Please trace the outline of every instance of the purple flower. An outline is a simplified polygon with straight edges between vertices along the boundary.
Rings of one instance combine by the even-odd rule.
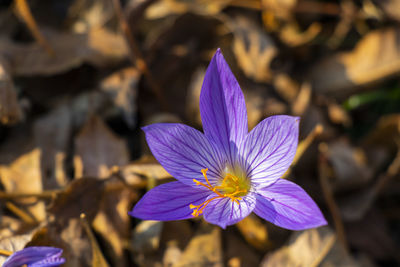
[[[26,265],[29,267],[45,267],[58,266],[64,263],[65,259],[61,257],[63,250],[58,248],[41,246],[36,247],[28,247],[14,253],[10,256],[6,260],[3,265],[3,267],[20,267]]]
[[[326,222],[318,207],[302,188],[292,182],[279,178],[286,172],[292,161],[297,148],[299,118],[283,115],[270,117],[261,121],[249,134],[247,123],[247,114],[243,93],[219,49],[218,49],[207,70],[200,95],[200,111],[203,124],[204,134],[186,125],[173,123],[169,124],[159,123],[144,127],[147,142],[154,156],[167,171],[178,180],[158,186],[146,193],[129,214],[140,219],[165,221],[186,219],[203,215],[205,220],[224,228],[241,220],[252,212],[265,219],[281,227],[294,230],[298,230],[326,225]]]

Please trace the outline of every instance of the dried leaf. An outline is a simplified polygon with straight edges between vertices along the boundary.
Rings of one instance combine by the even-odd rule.
[[[55,222],[50,224],[36,232],[29,245],[40,246],[51,246],[58,247],[63,249],[63,255],[66,259],[65,267],[91,266],[92,256],[92,252],[90,242],[82,225],[79,218],[69,218],[71,219],[61,222]]]
[[[8,166],[0,165],[0,179],[5,188],[6,192],[31,193],[38,193],[42,192],[42,177],[40,169],[40,163],[41,153],[40,149],[37,148],[21,156]],[[46,215],[44,203],[36,198],[26,198],[17,202],[20,204],[26,206],[27,210],[39,221],[44,220]]]
[[[299,28],[296,24],[292,22],[284,26],[280,31],[280,39],[286,44],[293,47],[303,45],[315,39],[322,29],[322,25],[320,23],[316,22],[312,23],[307,29],[302,32],[301,32]]]
[[[121,168],[121,175],[123,178],[129,185],[141,187],[152,181],[159,181],[172,177],[159,163],[132,163]]]
[[[247,242],[257,249],[261,251],[265,251],[272,246],[268,238],[268,233],[266,225],[263,224],[260,218],[252,214],[245,218],[236,225],[243,236]]]
[[[87,176],[105,178],[109,176],[113,166],[119,166],[127,164],[129,158],[126,143],[114,134],[102,120],[102,119],[96,116],[92,116],[75,139],[76,151],[74,159],[75,173],[75,177]]]
[[[71,218],[79,218],[81,213],[85,213],[89,221],[92,221],[99,209],[101,198],[104,188],[104,182],[105,181],[91,178],[84,178],[75,180],[68,185],[64,192],[58,194],[56,198],[48,209],[57,219],[57,222],[63,225]]]
[[[122,111],[125,120],[129,127],[134,128],[136,124],[136,116],[137,106],[136,102],[137,94],[137,88],[139,80],[140,74],[136,69],[131,67],[132,68],[126,68],[118,71],[105,78],[101,83],[100,87],[104,91],[111,96],[116,107]]]
[[[247,76],[258,82],[269,82],[271,79],[273,74],[270,68],[271,61],[274,59],[278,51],[272,39],[256,24],[246,17],[236,17],[234,20],[226,22],[228,26],[233,32],[234,36],[233,47],[233,51],[239,66]]]
[[[32,236],[32,232],[28,234],[20,235],[15,235],[11,237],[3,238],[0,239],[0,249],[13,252],[23,249],[25,246],[30,240]],[[4,261],[8,258],[4,257],[6,256],[0,255],[0,265],[3,265]]]
[[[198,267],[205,266],[222,267],[223,265],[222,253],[221,242],[221,231],[218,227],[211,225],[202,225],[202,227],[196,235],[192,239],[184,251],[178,263],[175,264],[174,267],[178,267],[189,266]]]
[[[330,250],[335,242],[336,238],[333,232],[327,227],[319,227],[321,228],[307,230],[293,233],[287,246],[285,246],[270,254],[268,254],[262,262],[260,266],[276,267],[281,266],[296,266],[298,267],[305,266],[303,267],[318,266]]]
[[[130,217],[127,212],[131,207],[131,204],[137,195],[119,180],[110,180],[106,182],[104,191],[102,196],[99,210],[93,222],[93,227],[95,231],[101,235],[103,239],[107,241],[107,247],[106,252],[111,255],[112,262],[112,266],[128,266],[128,264],[123,256],[123,253],[126,246],[130,241],[131,232],[130,227]]]
[[[224,243],[224,258],[228,260],[228,266],[233,267],[237,266],[238,267],[247,267],[258,266],[261,260],[261,256],[257,253],[255,251],[250,245],[243,241],[243,239],[234,231],[229,231],[234,229],[232,229],[228,229],[223,233]]]
[[[139,223],[135,228],[133,235],[133,247],[135,251],[142,254],[156,251],[159,247],[163,222],[159,221],[154,221],[146,220]]]
[[[127,48],[123,37],[115,34],[103,29],[93,29],[87,33],[80,34],[60,33],[44,29],[42,30],[54,51],[54,56],[49,56],[38,43],[24,44],[14,43],[5,39],[0,39],[0,51],[4,51],[11,61],[10,63],[13,68],[9,71],[14,75],[22,76],[43,75],[50,75],[66,71],[79,66],[85,63],[89,63],[100,66],[120,60],[127,56]]]
[[[215,15],[219,13],[222,9],[226,7],[231,0],[166,0],[162,1],[159,1],[151,6],[147,9],[145,14],[148,19],[158,19],[170,15],[177,14],[181,14],[189,12],[195,13],[201,15]]]
[[[22,111],[20,107],[18,102],[17,95],[6,61],[2,59],[2,57],[0,54],[0,123],[5,124],[12,124],[17,122],[22,119]]]
[[[377,30],[370,33],[363,37],[352,51],[341,53],[325,59],[320,62],[313,67],[310,73],[310,77],[313,88],[316,92],[325,93],[330,93],[345,92],[358,86],[364,85],[383,80],[400,72],[400,30],[396,28],[389,28],[387,29]]]
[[[34,125],[34,135],[38,146],[41,150],[41,171],[43,175],[43,189],[54,189],[67,185],[67,175],[65,169],[65,162],[66,156],[69,151],[69,147],[72,135],[72,115],[70,109],[65,106],[60,107],[49,114],[37,119]]]
[[[71,27],[75,32],[79,32],[81,33],[89,31],[92,28],[101,27],[105,25],[115,14],[113,8],[112,2],[107,0],[100,0],[95,1],[89,0],[76,0],[69,6],[68,11],[68,21],[72,21],[72,25]]]
[[[333,170],[333,178],[332,185],[335,190],[340,191],[344,190],[348,191],[352,189],[357,189],[366,184],[373,178],[373,170],[369,166],[364,151],[358,148],[353,148],[349,145],[341,141],[330,144],[326,149],[322,147],[325,152],[327,152],[328,159],[332,166]]]
[[[376,0],[372,2],[375,2],[376,4],[376,5],[382,8],[384,12],[388,17],[398,21],[400,21],[400,1],[398,0],[386,0],[382,1]]]
[[[373,129],[367,136],[364,141],[364,145],[367,147],[374,146],[382,146],[390,150],[393,150],[397,148],[396,143],[397,140],[400,140],[400,114],[389,114],[391,115],[382,116],[377,123],[377,124]]]

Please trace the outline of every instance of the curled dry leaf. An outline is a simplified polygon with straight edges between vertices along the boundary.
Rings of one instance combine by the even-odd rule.
[[[145,14],[148,19],[157,19],[165,17],[169,15],[180,14],[190,12],[201,15],[216,15],[233,0],[169,0],[165,0],[163,1],[159,1],[152,5],[147,9]]]
[[[92,116],[87,122],[86,124],[75,139],[76,153],[74,157],[75,177],[80,177],[87,176],[105,178],[111,174],[111,168],[114,166],[121,166],[127,164],[129,158],[126,144],[123,140],[115,135],[102,120],[99,116]]]
[[[148,185],[148,182],[153,180],[155,181],[159,181],[164,179],[171,178],[171,175],[158,163],[132,163],[121,168],[121,176],[129,185],[140,188],[144,186]]]
[[[130,218],[127,212],[131,207],[131,204],[137,196],[135,192],[128,188],[121,180],[111,179],[105,183],[105,187],[102,196],[99,210],[93,222],[93,227],[96,232],[100,234],[103,239],[107,241],[107,249],[105,250],[111,257],[112,266],[128,266],[128,264],[123,256],[123,253],[130,241]]]
[[[36,144],[42,150],[40,166],[43,177],[43,187],[45,190],[58,188],[67,185],[67,175],[65,169],[65,161],[72,135],[72,115],[70,109],[66,106],[62,106],[57,109],[35,121],[34,128],[34,133]]]
[[[54,56],[50,56],[41,46],[36,43],[25,44],[15,43],[6,39],[0,39],[0,51],[4,51],[10,59],[11,73],[18,76],[50,75],[62,72],[78,67],[84,63],[88,63],[101,66],[118,61],[125,58],[128,54],[126,44],[122,36],[110,32],[104,29],[91,29],[88,33],[76,34],[55,32],[50,30],[42,30],[54,51]]]
[[[287,74],[278,74],[274,76],[273,84],[274,84],[275,89],[279,94],[285,100],[290,103],[294,102],[299,92],[300,88],[299,84],[294,80]]]
[[[42,176],[40,168],[40,163],[41,153],[40,149],[36,148],[31,151],[23,155],[18,158],[8,166],[0,165],[0,179],[5,188],[5,192],[16,193],[38,193],[42,192]],[[18,205],[23,205],[34,217],[38,221],[44,220],[46,215],[44,203],[36,198],[27,198],[18,201]]]
[[[63,267],[91,266],[92,254],[90,242],[81,223],[79,218],[69,218],[69,219],[61,222],[55,221],[44,226],[38,229],[34,234],[31,241],[27,244],[30,246],[51,246],[63,249],[63,257],[67,260]]]
[[[104,180],[88,178],[83,178],[81,179],[77,179],[72,181],[63,192],[57,195],[57,196],[48,209],[57,219],[58,223],[63,225],[71,218],[79,218],[81,213],[85,213],[89,221],[92,221],[99,209],[101,198],[104,188]]]
[[[136,124],[136,114],[137,106],[136,102],[137,94],[137,88],[140,76],[139,72],[134,68],[130,67],[118,71],[105,78],[101,83],[100,88],[108,94],[109,94],[115,105],[121,111],[126,122],[129,127],[134,128]]]
[[[68,21],[72,23],[71,28],[76,32],[81,32],[79,33],[90,31],[91,28],[101,27],[105,25],[110,19],[112,19],[115,13],[114,12],[112,2],[107,0],[99,0],[95,1],[89,0],[80,0],[76,1],[72,1],[73,3],[69,6],[68,11]]]
[[[264,251],[272,247],[272,246],[268,238],[268,234],[267,225],[263,224],[260,218],[253,214],[251,214],[239,222],[236,225],[239,230],[247,242],[255,248],[261,251]]]
[[[133,234],[133,248],[136,252],[141,253],[155,252],[159,248],[163,222],[159,221],[154,221],[146,220],[139,223],[135,228]]]
[[[321,32],[322,28],[321,24],[316,22],[312,23],[307,29],[302,32],[297,25],[293,22],[284,26],[280,31],[280,39],[286,44],[293,47],[303,45],[315,39],[320,32]]]
[[[14,252],[23,249],[27,243],[31,240],[32,234],[33,233],[29,233],[29,234],[20,235],[16,235],[9,237],[0,239],[0,249],[3,250]],[[4,261],[8,258],[4,257],[6,256],[0,255],[0,265],[3,265]]]
[[[397,149],[397,143],[400,139],[400,114],[392,114],[386,115],[381,117],[376,125],[363,141],[363,142],[366,147],[377,146],[381,146],[389,150],[393,150]]]
[[[382,1],[378,0],[374,0],[375,4],[381,8],[388,17],[395,20],[400,21],[400,1],[398,0],[386,0]]]
[[[332,185],[335,191],[337,191],[357,189],[371,181],[373,177],[373,170],[369,166],[364,151],[359,148],[353,148],[345,142],[339,142],[341,141],[330,144],[327,148],[325,145],[320,146],[324,153],[327,157],[332,167],[333,175]]]
[[[173,267],[193,266],[198,267],[204,266],[217,267],[222,267],[223,263],[221,243],[221,229],[215,226],[207,224],[203,224],[199,230],[192,239],[187,246],[183,252],[180,259]]]
[[[271,61],[276,57],[278,51],[272,39],[255,23],[249,18],[242,16],[238,16],[233,19],[226,19],[226,25],[230,28],[234,35],[233,46],[233,51],[239,66],[247,76],[258,82],[269,82],[271,79],[273,74],[270,68]]]
[[[310,72],[310,80],[315,91],[321,93],[343,93],[356,87],[380,81],[397,74],[400,72],[400,30],[397,28],[388,28],[374,31],[368,34],[361,39],[353,50],[349,52],[340,53],[322,60],[313,67]]]
[[[247,267],[258,266],[261,260],[261,257],[259,253],[255,252],[256,251],[239,237],[233,229],[227,229],[223,235],[224,240],[223,244],[224,250],[224,257],[227,261],[227,267]]]
[[[315,267],[323,260],[334,244],[336,239],[335,235],[329,227],[319,227],[321,228],[307,230],[293,233],[287,245],[270,254],[267,254],[260,266],[265,267],[295,266],[300,267],[308,267],[312,266]]]
[[[9,68],[6,60],[2,59],[2,57],[0,54],[0,124],[12,124],[17,122],[22,119],[22,111],[20,107],[18,102],[17,95],[11,76],[9,72]]]

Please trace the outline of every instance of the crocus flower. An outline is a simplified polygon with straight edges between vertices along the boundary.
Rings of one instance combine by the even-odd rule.
[[[35,247],[28,247],[14,253],[10,256],[6,260],[3,265],[3,267],[19,267],[23,266],[32,267],[45,267],[58,266],[64,263],[65,259],[61,257],[63,250],[58,248],[41,246]]]
[[[325,225],[326,221],[315,203],[301,187],[287,180],[280,178],[290,166],[296,151],[298,139],[299,118],[285,115],[272,116],[261,121],[252,131],[248,132],[247,114],[243,93],[219,49],[218,49],[206,72],[200,95],[200,110],[204,133],[183,124],[171,123],[158,123],[143,127],[147,142],[154,156],[160,163],[177,181],[160,185],[146,193],[129,214],[140,219],[165,221],[187,219],[202,215],[206,221],[224,228],[241,220],[252,212],[265,219],[283,228],[298,230]]]

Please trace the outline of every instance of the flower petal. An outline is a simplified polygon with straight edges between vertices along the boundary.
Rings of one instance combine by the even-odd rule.
[[[211,61],[206,72],[200,95],[200,110],[204,133],[208,139],[213,141],[224,149],[225,153],[230,156],[231,164],[235,153],[235,146],[238,147],[248,132],[247,119],[247,115],[244,97],[239,85],[236,79],[232,73],[219,48]]]
[[[169,173],[178,180],[191,186],[195,186],[193,179],[205,182],[201,169],[209,168],[208,177],[211,183],[215,183],[220,174],[222,166],[223,158],[221,154],[205,137],[202,133],[193,128],[182,124],[168,123],[157,123],[142,128],[146,135],[147,142],[154,156]]]
[[[18,251],[14,253],[4,262],[3,267],[18,267],[26,264],[30,266],[39,266],[43,267],[58,266],[64,263],[65,259],[60,257],[62,253],[62,249],[51,247],[39,246],[37,247],[28,247],[22,250]],[[53,262],[44,262],[53,258]]]
[[[204,218],[207,222],[218,225],[224,229],[228,226],[234,224],[238,222],[247,216],[252,212],[255,207],[256,203],[255,195],[252,193],[250,193],[242,197],[242,200],[239,200],[239,205],[228,197],[222,198],[218,198],[212,201],[208,204],[204,210]],[[214,194],[208,197],[211,198],[216,195]]]
[[[269,117],[258,124],[247,136],[245,140],[241,145],[239,151],[240,158],[239,160],[253,183],[257,186],[264,187],[272,183],[283,175],[289,167],[293,160],[296,151],[298,140],[298,130],[299,118],[285,115],[278,115]]]
[[[190,209],[189,204],[198,205],[205,201],[210,194],[209,190],[202,187],[195,188],[186,185],[178,181],[175,181],[157,186],[145,194],[129,214],[130,215],[145,220],[158,220],[162,221],[177,220],[192,218],[192,214],[193,210]]]
[[[299,186],[291,182],[284,179],[278,179],[276,182],[265,188],[259,189],[257,193],[257,203],[254,212],[259,216],[273,223],[278,226],[292,230],[301,230],[326,225],[327,223],[324,217],[316,204],[306,192]]]

